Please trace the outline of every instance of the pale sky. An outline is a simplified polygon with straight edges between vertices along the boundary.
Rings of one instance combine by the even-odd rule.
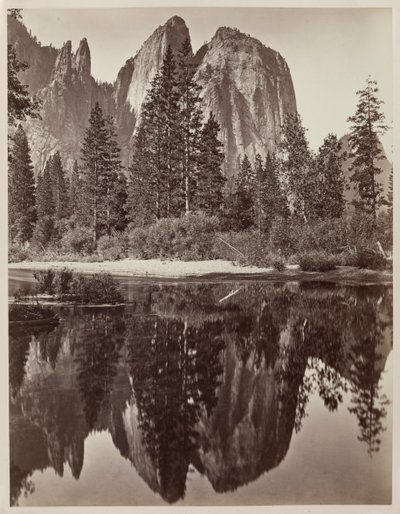
[[[355,112],[357,99],[356,91],[363,88],[368,75],[377,80],[380,91],[379,96],[385,103],[383,107],[388,125],[392,125],[393,114],[391,9],[364,8],[308,9],[189,7],[158,8],[73,9],[23,9],[23,21],[44,45],[51,43],[57,48],[70,39],[75,50],[83,37],[87,38],[91,52],[92,62],[92,75],[99,80],[114,82],[122,65],[139,50],[142,44],[158,26],[163,24],[174,15],[182,16],[188,26],[194,52],[206,41],[210,40],[220,26],[236,27],[277,51],[284,57],[290,69],[295,90],[298,110],[307,129],[311,147],[315,150],[320,146],[324,137],[331,131],[340,137],[349,131],[347,118]],[[386,152],[391,161],[392,130],[383,139]]]

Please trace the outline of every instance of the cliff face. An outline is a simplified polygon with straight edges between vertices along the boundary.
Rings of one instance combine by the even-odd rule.
[[[136,55],[128,60],[119,72],[114,85],[97,83],[91,75],[91,61],[88,43],[84,38],[74,54],[69,40],[60,50],[49,47],[42,47],[20,22],[12,18],[8,19],[8,41],[16,47],[18,58],[26,61],[31,67],[20,76],[23,83],[27,83],[32,94],[37,94],[43,103],[42,120],[29,120],[27,130],[36,173],[44,167],[46,158],[57,150],[61,151],[64,162],[68,169],[72,169],[74,160],[79,158],[80,145],[91,109],[97,100],[106,113],[115,116],[118,130],[118,137],[122,152],[122,162],[126,167],[130,162],[132,141],[145,97],[152,80],[161,67],[168,44],[176,54],[185,39],[190,39],[188,28],[182,18],[175,16],[154,31]],[[203,88],[203,107],[206,120],[210,111],[214,112],[221,126],[220,139],[224,144],[226,157],[223,170],[229,177],[236,172],[238,159],[246,152],[252,159],[257,152],[265,156],[268,150],[273,150],[280,137],[280,128],[285,114],[296,110],[295,95],[289,69],[284,59],[275,51],[265,47],[262,43],[236,30],[224,27],[219,29],[211,41],[200,49],[194,58],[197,66],[196,80]]]
[[[136,56],[128,60],[119,73],[115,85],[114,96],[117,111],[116,116],[119,129],[123,161],[128,164],[130,157],[130,150],[132,139],[146,94],[152,80],[161,67],[164,55],[169,44],[176,55],[185,40],[190,38],[187,26],[182,18],[175,16],[167,21],[164,25],[157,28],[154,32],[144,43]]]
[[[213,111],[221,127],[220,137],[225,147],[225,157],[224,170],[227,177],[235,174],[239,159],[245,152],[252,160],[258,152],[265,158],[267,151],[273,151],[280,139],[281,129],[285,115],[290,112],[296,112],[295,93],[288,65],[279,53],[265,46],[259,41],[235,29],[224,27],[218,29],[211,42],[201,48],[194,59],[199,64],[195,79],[203,88],[202,94],[206,116]]]

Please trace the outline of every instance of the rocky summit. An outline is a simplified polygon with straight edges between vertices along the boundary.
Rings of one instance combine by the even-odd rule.
[[[131,155],[132,141],[140,116],[141,108],[151,81],[159,70],[168,44],[176,53],[185,40],[190,38],[189,31],[182,17],[174,16],[156,30],[143,44],[140,50],[122,66],[114,84],[100,83],[91,76],[91,61],[89,45],[84,37],[75,53],[69,40],[58,50],[48,46],[42,46],[21,22],[9,17],[8,24],[8,42],[15,45],[18,58],[27,61],[31,68],[21,73],[20,80],[29,85],[29,90],[42,100],[42,120],[28,120],[28,132],[36,174],[44,167],[46,157],[59,149],[66,167],[71,170],[75,159],[79,159],[80,145],[91,109],[97,100],[105,113],[115,116],[123,165],[128,166]],[[246,152],[251,159],[258,153],[265,157],[267,152],[275,149],[280,137],[282,121],[286,113],[296,111],[295,93],[288,65],[279,53],[263,45],[260,41],[233,28],[220,27],[210,42],[201,47],[193,58],[196,65],[196,80],[202,87],[203,106],[205,117],[213,111],[221,127],[220,137],[225,149],[224,173],[228,176],[234,176],[239,159]]]

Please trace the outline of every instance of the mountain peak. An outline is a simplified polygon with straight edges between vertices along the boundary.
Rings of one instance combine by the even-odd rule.
[[[181,25],[186,27],[186,24],[184,20],[179,16],[176,15],[167,20],[168,21],[164,24],[167,25],[171,26],[177,25]]]

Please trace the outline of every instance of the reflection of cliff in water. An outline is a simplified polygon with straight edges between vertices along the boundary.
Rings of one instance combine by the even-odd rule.
[[[67,462],[74,477],[79,479],[84,460],[84,440],[91,431],[108,430],[122,457],[129,459],[150,488],[171,503],[183,498],[190,464],[206,475],[216,491],[229,491],[254,480],[263,473],[279,465],[287,453],[293,431],[300,431],[310,395],[317,392],[329,410],[336,410],[342,402],[345,393],[351,393],[351,413],[357,417],[360,438],[369,454],[379,450],[380,433],[385,429],[386,399],[377,386],[391,345],[392,290],[384,287],[356,287],[241,284],[238,293],[219,303],[230,291],[229,285],[152,286],[134,305],[120,309],[86,308],[63,309],[63,324],[50,331],[18,332],[10,334],[11,502],[16,503],[21,492],[30,493],[34,487],[30,477],[34,471],[51,467],[62,477]]]

